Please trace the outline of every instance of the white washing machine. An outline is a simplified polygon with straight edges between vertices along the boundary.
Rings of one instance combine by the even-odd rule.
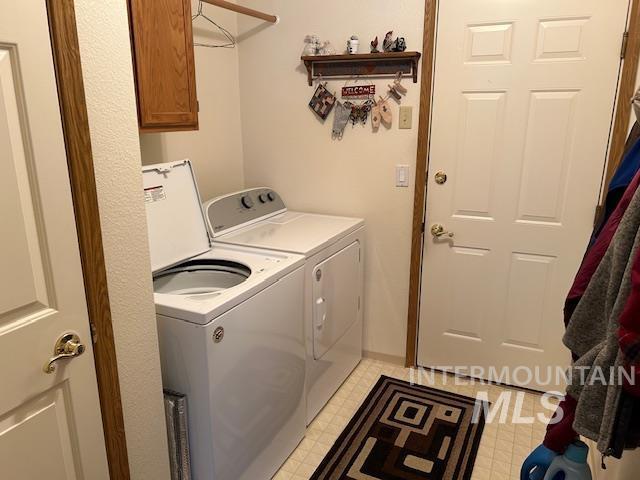
[[[307,365],[307,424],[311,422],[362,358],[363,300],[364,221],[360,219],[288,211],[281,197],[273,190],[266,188],[256,188],[219,197],[206,202],[204,209],[210,232],[216,243],[266,249],[271,251],[301,254],[305,257],[305,290],[304,294]]]
[[[305,429],[305,352],[303,318],[303,257],[293,254],[238,247],[211,245],[190,161],[182,161],[143,167],[143,173],[162,368],[164,387],[186,395],[193,480],[250,480],[271,478],[303,438]]]

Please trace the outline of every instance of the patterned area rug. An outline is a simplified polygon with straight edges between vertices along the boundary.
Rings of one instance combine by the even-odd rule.
[[[466,480],[470,479],[484,426],[484,414],[479,415],[477,423],[472,422],[476,400],[471,398],[409,383],[398,379],[382,376],[312,476],[310,480]]]

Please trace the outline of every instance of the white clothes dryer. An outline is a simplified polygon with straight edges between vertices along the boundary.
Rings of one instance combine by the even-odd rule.
[[[197,480],[250,480],[271,478],[303,438],[305,429],[305,350],[303,324],[303,257],[294,254],[211,244],[190,161],[186,160],[143,167],[143,174],[161,361],[164,387],[185,394],[187,399],[189,438],[193,478]]]
[[[305,256],[304,281],[304,296],[307,367],[306,387],[307,397],[307,425],[311,422],[356,366],[362,357],[363,315],[363,268],[365,236],[364,221],[360,219],[289,211],[280,196],[270,188],[255,188],[219,197],[206,202],[204,208],[210,232],[217,244],[267,249],[274,252],[299,254]]]

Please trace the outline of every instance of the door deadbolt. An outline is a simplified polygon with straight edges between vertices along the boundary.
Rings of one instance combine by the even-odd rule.
[[[442,171],[438,171],[434,176],[435,182],[440,185],[444,184],[447,180],[447,177],[446,173]]]
[[[319,281],[320,281],[322,277],[322,273],[321,269],[319,269],[315,272],[316,280]]]

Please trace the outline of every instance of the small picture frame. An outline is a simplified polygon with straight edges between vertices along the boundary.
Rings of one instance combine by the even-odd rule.
[[[320,84],[317,88],[312,98],[309,103],[309,107],[323,120],[325,120],[333,108],[336,102],[336,96],[329,92],[326,88],[326,84]]]

